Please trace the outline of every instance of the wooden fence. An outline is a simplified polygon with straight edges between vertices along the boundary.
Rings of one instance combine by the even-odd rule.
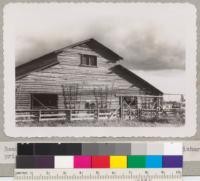
[[[16,121],[41,121],[73,121],[92,120],[99,120],[114,119],[119,118],[118,112],[115,112],[115,109],[102,109],[94,110],[88,109],[78,110],[74,110],[64,109],[62,110],[56,109],[52,110],[20,110],[16,111]]]
[[[134,120],[138,120],[159,119],[164,117],[167,119],[172,119],[176,117],[177,114],[183,118],[185,117],[185,110],[181,108],[174,108],[162,110],[150,109],[132,109],[130,108],[121,110],[119,106],[119,108],[113,109],[95,109],[71,110],[67,109],[61,110],[58,109],[54,110],[20,110],[16,111],[16,121],[19,122],[36,121],[40,122],[45,121],[67,121],[74,122],[72,121],[96,120],[100,120],[98,121],[105,120],[119,119]]]

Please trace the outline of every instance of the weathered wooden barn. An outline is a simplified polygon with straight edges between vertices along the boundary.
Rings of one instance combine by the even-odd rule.
[[[162,103],[162,97],[163,93],[155,87],[140,77],[135,74],[130,70],[119,63],[124,59],[110,49],[94,39],[89,39],[65,47],[33,60],[29,62],[16,67],[16,119],[21,120],[36,120],[40,121],[57,120],[69,120],[69,121],[85,119],[107,119],[119,117],[123,118],[130,109],[137,111],[139,109],[156,109],[160,107]]]

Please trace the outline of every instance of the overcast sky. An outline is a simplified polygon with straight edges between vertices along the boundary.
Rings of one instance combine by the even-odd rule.
[[[38,4],[16,4],[12,9],[13,25],[15,29],[15,43],[16,65],[22,64],[40,56],[75,42],[90,38],[96,39],[116,52],[124,58],[124,63],[134,70],[140,72],[146,72],[148,76],[153,77],[157,76],[158,83],[163,75],[166,80],[168,76],[173,70],[173,77],[180,79],[184,76],[185,62],[185,29],[187,25],[188,9],[186,4],[156,4],[152,5],[148,3],[144,4],[136,3],[64,3],[60,3],[54,4],[50,3],[44,4]],[[171,92],[175,91],[172,87]],[[169,81],[172,80],[170,76]],[[181,90],[184,86],[183,84]]]

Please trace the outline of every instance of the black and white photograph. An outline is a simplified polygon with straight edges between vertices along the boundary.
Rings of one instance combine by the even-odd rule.
[[[13,3],[6,7],[4,13],[4,43],[4,49],[8,62],[12,60],[11,69],[7,69],[7,73],[13,69],[15,79],[6,82],[13,96],[7,99],[6,105],[12,104],[11,108],[14,109],[14,120],[13,125],[17,128],[30,129],[67,128],[95,128],[94,130],[107,128],[116,129],[120,132],[120,128],[139,129],[148,128],[165,129],[174,129],[185,128],[189,123],[196,125],[195,115],[191,116],[195,111],[195,84],[196,77],[195,56],[195,9],[191,4],[171,3],[162,4],[156,3],[40,3]],[[193,104],[194,109],[187,112],[187,108]]]

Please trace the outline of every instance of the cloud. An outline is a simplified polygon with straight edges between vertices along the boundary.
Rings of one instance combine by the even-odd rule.
[[[153,70],[155,71],[147,70],[134,70],[136,69],[132,70],[132,71],[142,78],[149,82],[151,84],[156,87],[160,90],[166,94],[185,94],[186,86],[185,79],[186,81],[186,76],[185,71],[181,70],[174,69],[168,70]],[[177,81],[179,85],[178,87],[177,85]]]
[[[148,29],[145,30],[141,32],[134,32],[130,35],[125,38],[127,38],[123,43],[124,46],[122,51],[121,52],[125,57],[126,55],[126,60],[127,60],[125,64],[127,64],[131,66],[135,69],[149,70],[168,69],[184,69],[185,67],[185,47],[181,46],[177,44],[169,44],[166,40],[165,42],[161,40],[158,39],[155,32]]]
[[[184,30],[186,23],[183,19],[185,14],[184,8],[170,8],[166,6],[158,7],[133,6],[129,5],[116,6],[108,4],[109,5],[102,4],[98,5],[90,4],[82,6],[81,4],[73,5],[68,4],[60,6],[58,5],[53,7],[30,5],[29,6],[15,7],[16,12],[13,12],[13,18],[15,22],[15,26],[16,42],[15,46],[16,58],[16,65],[22,64],[40,56],[73,43],[89,38],[95,38],[106,46],[107,46],[122,56],[126,65],[129,65],[135,69],[144,70],[180,69],[185,69],[185,34]],[[104,11],[102,11],[102,7],[104,7]],[[94,8],[95,6],[99,8]]]

